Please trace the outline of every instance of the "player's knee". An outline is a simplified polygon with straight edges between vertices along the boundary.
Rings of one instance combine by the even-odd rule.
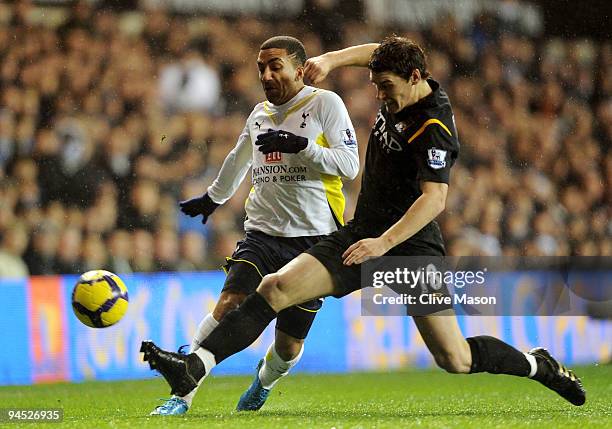
[[[277,353],[279,357],[285,361],[290,361],[296,358],[300,354],[305,340],[301,340],[294,338],[282,341],[276,341],[274,346]]]
[[[228,312],[238,308],[245,298],[246,294],[242,293],[228,292],[223,292],[220,297],[213,311],[213,316],[215,320],[220,321]]]
[[[290,305],[290,297],[286,289],[286,277],[277,273],[273,273],[265,276],[256,291],[265,298],[268,303],[274,308],[280,309],[288,307]]]
[[[458,374],[470,372],[471,363],[469,357],[465,355],[462,351],[455,350],[451,351],[441,351],[434,354],[434,359],[439,367],[450,373]]]
[[[264,297],[269,304],[272,305],[276,304],[280,298],[279,277],[278,273],[273,273],[267,275],[263,277],[262,281],[257,289],[257,292]]]

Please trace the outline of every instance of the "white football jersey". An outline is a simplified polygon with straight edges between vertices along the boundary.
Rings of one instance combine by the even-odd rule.
[[[292,237],[322,235],[337,231],[337,223],[342,224],[345,201],[342,191],[342,178],[354,179],[359,171],[359,159],[355,132],[344,103],[338,95],[331,91],[305,86],[298,94],[285,104],[277,106],[267,101],[257,105],[250,115],[234,149],[228,154],[216,179],[208,189],[208,194],[214,202],[221,204],[227,201],[234,193],[252,166],[252,188],[245,204],[246,214],[245,231],[260,231],[273,236]],[[271,130],[284,130],[308,139],[308,147],[296,154],[275,152],[265,155],[259,151],[256,145],[257,136]]]

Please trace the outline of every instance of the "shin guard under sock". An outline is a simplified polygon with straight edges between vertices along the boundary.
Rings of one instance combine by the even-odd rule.
[[[201,343],[201,347],[210,351],[214,356],[217,364],[228,357],[242,350],[255,341],[277,314],[267,302],[259,293],[255,292],[246,298],[240,307],[227,313],[216,328]]]
[[[496,338],[489,336],[477,336],[466,339],[470,347],[472,358],[470,373],[486,372],[494,374],[506,374],[525,377],[530,375],[531,370],[531,366],[524,354],[508,344]]]

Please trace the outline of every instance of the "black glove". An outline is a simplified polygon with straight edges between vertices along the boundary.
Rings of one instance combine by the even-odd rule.
[[[290,132],[281,130],[276,130],[261,134],[257,138],[256,145],[260,146],[258,150],[265,154],[274,152],[291,153],[297,153],[306,148],[308,144],[308,139],[304,137],[298,136]]]
[[[203,216],[202,220],[202,224],[206,223],[208,218],[213,212],[220,204],[213,202],[206,192],[203,196],[183,201],[179,203],[180,209],[181,211],[191,217],[195,217],[199,215]]]

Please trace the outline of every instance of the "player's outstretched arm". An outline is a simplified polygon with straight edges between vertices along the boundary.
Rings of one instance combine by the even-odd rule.
[[[216,178],[205,194],[199,197],[180,202],[179,205],[182,212],[191,217],[202,215],[202,223],[205,224],[210,216],[217,207],[227,201],[235,192],[247,173],[252,163],[252,147],[250,137],[246,125],[234,149],[227,155],[219,172]]]
[[[319,56],[313,57],[307,60],[305,64],[305,77],[315,84],[319,83],[325,79],[329,72],[339,67],[348,66],[358,66],[365,67],[367,66],[372,53],[378,45],[377,43],[369,43],[371,44],[358,45],[346,48],[341,50],[328,52]]]

